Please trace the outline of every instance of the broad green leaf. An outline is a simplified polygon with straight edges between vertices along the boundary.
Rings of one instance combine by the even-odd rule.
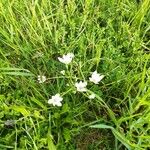
[[[6,67],[8,68],[0,68],[0,70],[9,71],[22,71],[31,72],[29,70],[25,69],[16,68],[12,68]]]
[[[0,73],[9,75],[20,76],[33,76],[35,75],[31,73],[21,72],[2,72]]]
[[[16,111],[20,113],[25,117],[30,116],[30,113],[25,107],[21,106],[15,106],[17,105],[11,107],[11,108]]]
[[[128,148],[130,150],[136,147],[136,145],[132,144],[128,141],[124,135],[119,132],[114,128],[110,126],[103,124],[96,124],[98,125],[93,125],[89,127],[96,128],[107,129],[111,129],[113,134],[114,134],[115,137],[125,146],[127,147],[125,148]]]
[[[15,148],[13,146],[9,146],[1,144],[0,145],[0,149],[6,149],[4,148],[13,149]]]
[[[40,107],[45,110],[47,110],[47,107],[42,104],[43,103],[39,101],[41,100],[37,100],[36,98],[32,97],[31,100],[32,101],[38,105]]]
[[[113,129],[113,127],[103,124],[96,124],[98,125],[93,125],[89,127],[95,128],[108,129]]]
[[[50,130],[47,135],[48,145],[48,150],[56,150],[56,146],[54,144],[52,140],[52,135],[50,134]]]

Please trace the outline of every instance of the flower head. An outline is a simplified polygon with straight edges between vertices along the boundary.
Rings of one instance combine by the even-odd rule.
[[[73,53],[69,53],[67,54],[62,56],[62,58],[60,57],[58,57],[58,60],[63,63],[66,64],[72,63],[71,62],[74,57],[74,54]]]
[[[15,120],[6,120],[4,124],[7,126],[11,126],[15,125]]]
[[[63,99],[60,95],[59,93],[53,96],[52,97],[52,98],[48,100],[48,104],[52,104],[54,106],[62,106],[62,103],[61,103]]]
[[[94,93],[90,95],[89,94],[89,99],[94,99],[95,98],[95,94]]]
[[[77,89],[77,91],[82,92],[86,92],[87,90],[86,85],[87,87],[87,82],[85,82],[79,81],[81,82],[77,82],[76,81],[75,86]]]
[[[104,75],[99,75],[101,74],[97,73],[97,71],[94,71],[89,79],[90,81],[96,84],[98,84],[104,77]]]
[[[65,70],[60,71],[61,74],[64,75],[65,75]]]
[[[38,75],[38,82],[41,83],[45,82],[46,80],[46,76],[42,76]]]

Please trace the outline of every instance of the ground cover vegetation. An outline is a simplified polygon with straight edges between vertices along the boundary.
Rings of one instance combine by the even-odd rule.
[[[115,150],[150,150],[150,0],[34,0],[30,1],[22,0],[1,0],[0,3],[0,150],[7,150],[11,149],[18,150]]]

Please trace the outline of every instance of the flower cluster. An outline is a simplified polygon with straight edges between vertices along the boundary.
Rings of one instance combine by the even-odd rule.
[[[94,93],[88,96],[89,99],[94,99],[95,98],[95,94]]]
[[[51,97],[52,98],[48,100],[48,104],[52,104],[54,106],[62,106],[62,102],[63,98],[61,97],[59,93],[57,93],[57,94]],[[95,84],[99,84],[99,83],[104,77],[105,76],[100,74],[96,71],[92,72],[91,77],[89,77],[89,81]],[[74,57],[74,54],[72,53],[68,53],[68,54],[61,56],[63,57],[58,57],[58,59],[60,62],[65,64],[66,65],[70,64],[72,61]],[[87,92],[87,81],[78,81],[80,82],[76,82],[74,85],[76,89],[76,91],[81,92]],[[38,76],[38,82],[41,83],[45,82],[46,80],[46,76]],[[92,94],[91,94],[87,97],[90,99],[94,99],[96,95],[94,93]],[[65,70],[60,71],[61,74],[64,75],[65,75]]]
[[[98,71],[94,71],[89,79],[90,81],[96,84],[98,84],[104,77],[104,75],[100,75],[99,73],[96,72]],[[86,92],[87,90],[86,85],[87,87],[87,82],[83,82],[82,81],[75,83],[75,85],[76,89],[77,87],[77,91],[82,92]],[[89,98],[92,99],[93,95]]]
[[[42,76],[38,75],[38,82],[41,83],[45,82],[46,80],[46,76]]]
[[[76,81],[75,86],[77,89],[77,91],[82,92],[86,92],[87,91],[86,86],[87,86],[87,82],[85,82],[79,81],[81,82],[77,82]]]
[[[98,84],[104,77],[104,75],[99,75],[101,74],[97,73],[97,71],[94,71],[89,79],[90,81],[96,84]]]
[[[58,57],[58,60],[63,63],[69,65],[67,64],[71,63],[72,59],[74,58],[74,54],[73,53],[69,53],[66,55],[61,56],[63,57]]]
[[[60,95],[59,93],[53,96],[52,97],[52,98],[48,100],[48,103],[53,105],[54,106],[62,106],[62,103],[61,102],[63,99]]]

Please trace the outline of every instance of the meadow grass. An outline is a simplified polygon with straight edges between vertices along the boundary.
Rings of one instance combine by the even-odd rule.
[[[0,150],[14,149],[15,150],[109,150],[146,150],[150,149],[150,0],[54,0],[35,0],[31,1],[21,0],[1,0],[0,3]],[[97,85],[88,82],[88,93],[95,93],[96,97],[91,100],[86,93],[77,92],[75,86],[76,79],[87,81],[91,74],[95,70],[105,76],[103,80]],[[59,92],[63,98],[62,107],[53,106],[48,104],[48,99]],[[58,57],[68,53],[73,53],[75,56],[72,63],[67,66],[58,61]],[[47,79],[45,82],[40,84],[37,79],[38,75],[44,75]],[[67,71],[65,75],[59,73],[63,70]]]

